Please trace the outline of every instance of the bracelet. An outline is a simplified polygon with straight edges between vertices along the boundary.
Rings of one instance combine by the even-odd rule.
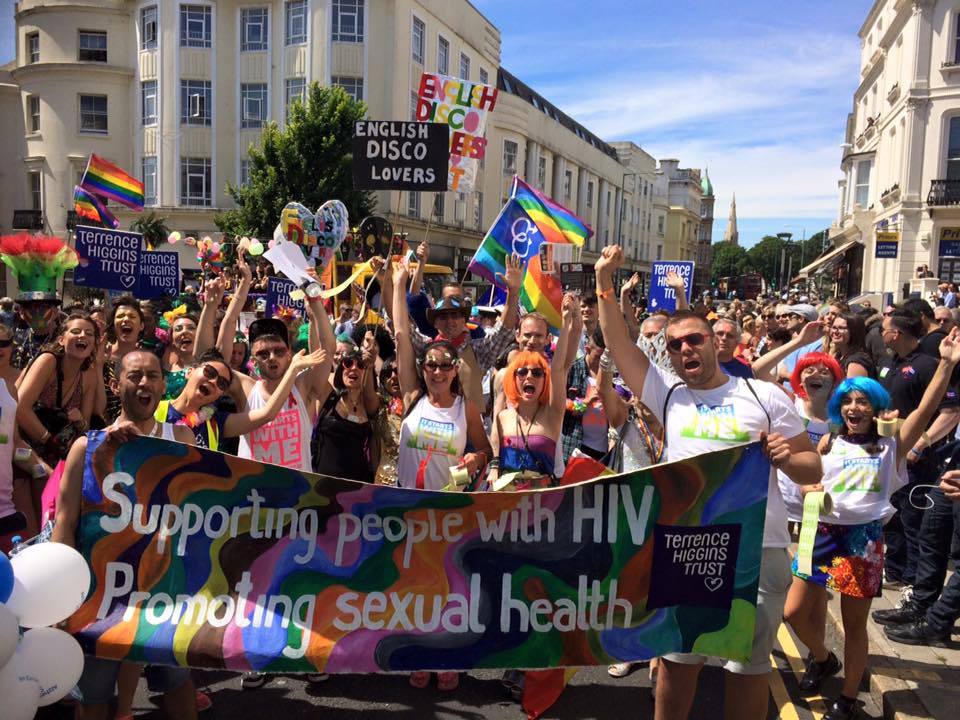
[[[32,450],[28,448],[23,447],[19,447],[15,449],[14,456],[14,460],[19,463],[28,462],[32,455]]]
[[[611,299],[614,293],[613,287],[609,288],[605,290],[596,289],[596,294],[598,298],[606,300],[607,299]]]
[[[44,433],[37,441],[40,444],[44,444],[50,440],[51,434],[49,430],[45,430]]]

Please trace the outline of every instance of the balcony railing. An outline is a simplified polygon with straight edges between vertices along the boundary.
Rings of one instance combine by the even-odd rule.
[[[932,179],[930,189],[927,199],[927,204],[931,206],[949,206],[960,205],[960,180],[952,179]]]

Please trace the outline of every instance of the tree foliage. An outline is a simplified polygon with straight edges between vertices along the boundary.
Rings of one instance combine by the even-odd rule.
[[[251,145],[249,149],[250,170],[248,184],[239,187],[228,182],[227,191],[238,207],[219,214],[215,219],[218,228],[225,233],[270,238],[279,221],[282,208],[290,201],[300,202],[313,212],[328,200],[338,199],[346,205],[352,224],[356,224],[375,209],[375,200],[371,192],[354,190],[352,183],[352,153],[351,144],[355,123],[366,116],[366,104],[351,98],[341,87],[322,87],[314,82],[308,88],[305,102],[294,101],[289,111],[286,125],[282,128],[272,122],[265,126],[259,147]]]
[[[713,258],[711,266],[711,281],[716,284],[720,278],[739,275],[749,271],[748,264],[748,255],[746,249],[738,245],[734,245],[728,242],[718,242],[713,245]]]
[[[163,245],[166,241],[170,231],[164,218],[151,211],[145,215],[141,215],[130,224],[131,230],[142,234],[148,250],[152,250]]]

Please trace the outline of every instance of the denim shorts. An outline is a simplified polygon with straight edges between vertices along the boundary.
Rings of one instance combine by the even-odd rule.
[[[82,702],[86,705],[101,705],[110,703],[115,695],[116,683],[121,661],[106,659],[85,655],[83,672],[78,683],[82,696]],[[150,691],[157,693],[167,693],[180,687],[190,679],[190,668],[148,665],[144,671]]]

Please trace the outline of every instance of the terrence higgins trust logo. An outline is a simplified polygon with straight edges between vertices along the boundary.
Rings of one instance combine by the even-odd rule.
[[[535,224],[529,218],[521,217],[514,220],[510,228],[512,243],[512,251],[525,260],[529,252],[530,246],[534,239],[532,236],[536,235],[539,231]]]

